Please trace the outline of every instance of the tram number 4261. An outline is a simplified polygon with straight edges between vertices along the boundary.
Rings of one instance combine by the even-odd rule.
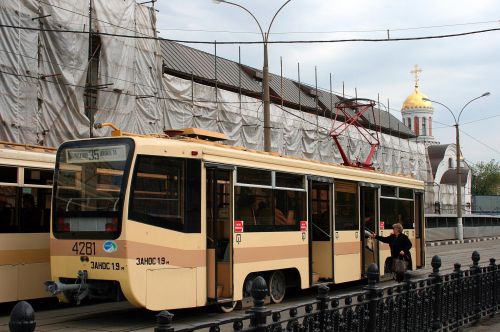
[[[86,256],[95,255],[95,242],[75,242],[72,248],[72,252],[73,251],[75,255],[84,255]]]

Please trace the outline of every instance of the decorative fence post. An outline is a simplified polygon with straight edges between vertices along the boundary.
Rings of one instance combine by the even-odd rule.
[[[473,317],[476,322],[480,320],[481,316],[481,268],[479,267],[480,255],[477,251],[472,252],[472,257],[473,264],[470,268],[472,277],[473,275],[474,285],[473,289],[474,297],[474,317]]]
[[[321,284],[318,287],[318,291],[317,300],[319,300],[318,306],[319,314],[319,325],[320,331],[324,331],[326,330],[327,318],[327,313],[329,297],[328,295],[329,289],[329,287],[325,285]]]
[[[377,285],[379,278],[379,269],[377,264],[373,263],[368,266],[367,273],[368,285],[363,288],[368,292],[368,298],[369,302],[368,307],[369,312],[368,331],[377,331],[377,309],[379,300],[381,296],[379,293],[380,291]]]
[[[174,328],[171,326],[173,319],[174,315],[165,310],[163,311],[162,311],[156,315],[157,323],[157,327],[154,328],[154,332],[174,332]]]
[[[410,271],[406,271],[404,277],[404,281],[405,299],[405,311],[403,315],[404,318],[404,322],[402,322],[402,328],[404,328],[404,331],[413,331],[417,329],[415,324],[416,318],[413,313],[412,306],[413,306],[412,293],[414,283],[410,280],[412,275]]]
[[[492,282],[492,290],[491,288],[492,294],[492,309],[491,316],[495,316],[498,307],[497,290],[498,289],[497,272],[498,268],[496,264],[496,260],[494,258],[490,258],[490,267]]]
[[[24,301],[20,301],[14,306],[10,314],[9,329],[12,332],[33,332],[36,326],[34,309],[32,307],[28,302]]]
[[[432,279],[434,296],[433,307],[433,318],[432,329],[435,331],[439,331],[442,325],[441,318],[441,306],[442,284],[442,277],[439,270],[441,266],[441,258],[436,255],[432,257],[431,265],[434,271],[429,275]]]
[[[253,331],[261,332],[265,332],[267,329],[267,316],[271,315],[271,310],[267,309],[264,305],[264,300],[268,292],[267,285],[265,279],[261,276],[257,276],[252,282],[251,294],[253,299],[254,306],[246,312],[251,313],[250,325],[253,329]]]
[[[457,328],[462,325],[464,305],[463,279],[463,271],[461,271],[461,264],[459,263],[455,263],[453,272],[455,275],[456,281],[456,285],[455,283],[456,288],[455,291],[457,295],[456,298],[457,302],[455,303],[456,307],[456,318],[455,316],[456,322],[456,326]]]

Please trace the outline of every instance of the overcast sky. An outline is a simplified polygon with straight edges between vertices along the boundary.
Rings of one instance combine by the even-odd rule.
[[[269,46],[270,72],[280,74],[280,56],[283,56],[283,75],[297,80],[297,63],[300,63],[302,81],[314,85],[314,67],[317,66],[319,87],[329,90],[329,74],[333,73],[333,90],[341,94],[343,81],[346,95],[353,95],[356,87],[359,96],[375,99],[380,93],[380,101],[386,103],[389,98],[391,111],[396,117],[401,118],[399,110],[407,96],[413,92],[414,80],[410,72],[416,63],[421,67],[420,90],[430,98],[442,102],[458,113],[465,103],[487,91],[491,92],[491,96],[479,99],[468,106],[460,118],[462,151],[469,162],[500,160],[500,30],[470,36],[428,40],[392,42],[355,42],[324,44],[274,44]],[[388,28],[391,38],[443,35],[496,28],[500,28],[500,2],[493,0],[469,1],[460,0],[420,1],[369,0],[345,1],[313,0],[292,0],[279,14],[272,26],[270,40],[322,40],[360,38],[386,38]],[[249,15],[241,9],[227,4],[217,4],[211,0],[160,0],[155,4],[159,10],[157,28],[163,38],[204,41],[254,41],[261,40],[257,25]],[[455,143],[455,134],[452,117],[447,110],[435,104],[434,136],[442,143]],[[286,1],[256,0],[234,0],[254,13],[265,30],[276,10]],[[258,68],[262,67],[262,45],[241,45],[242,63]],[[238,45],[217,45],[217,55],[234,61],[238,61]],[[213,53],[213,45],[188,45]]]

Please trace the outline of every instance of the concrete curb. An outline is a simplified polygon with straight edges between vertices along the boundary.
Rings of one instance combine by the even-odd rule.
[[[431,242],[427,242],[426,245],[427,247],[432,246],[450,245],[468,243],[472,243],[485,241],[496,240],[500,239],[500,236],[495,236],[497,237],[492,237],[476,238],[460,240],[447,240]]]

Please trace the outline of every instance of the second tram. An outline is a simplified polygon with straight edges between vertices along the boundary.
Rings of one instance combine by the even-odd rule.
[[[50,235],[52,281],[47,283],[48,289],[66,300],[79,301],[88,296],[101,297],[116,297],[121,291],[131,304],[153,310],[195,307],[217,302],[227,311],[248,295],[252,280],[260,274],[267,279],[271,301],[281,302],[288,287],[308,288],[318,283],[341,283],[362,279],[370,263],[378,263],[383,274],[383,263],[389,255],[389,247],[383,243],[373,242],[364,236],[366,230],[385,235],[390,234],[392,223],[401,222],[412,243],[413,269],[424,266],[423,182],[407,177],[254,151],[188,137],[170,138],[135,136],[123,136],[115,130],[116,137],[82,140],[64,143],[58,150],[55,177],[51,237]],[[195,130],[198,136],[206,134]]]
[[[24,145],[7,142],[0,142],[0,290],[0,302],[7,302],[45,297],[49,295],[43,287],[43,282],[50,277],[49,253],[50,210],[53,173],[56,149],[38,146]]]

